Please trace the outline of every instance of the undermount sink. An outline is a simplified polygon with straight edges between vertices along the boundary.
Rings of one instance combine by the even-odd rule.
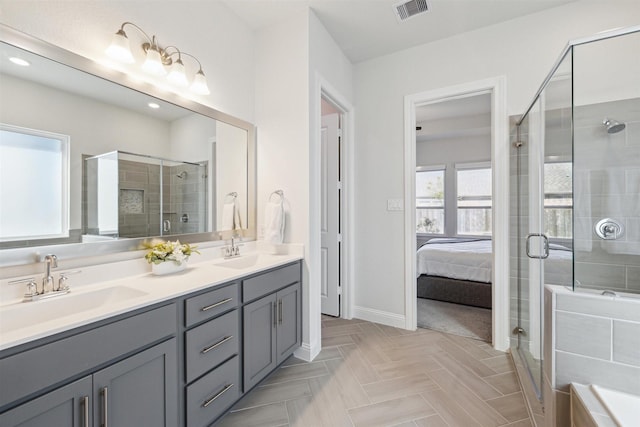
[[[257,253],[257,254],[242,255],[238,257],[216,262],[214,265],[227,268],[236,269],[244,269],[252,267],[260,263],[273,258],[273,256],[264,254]]]
[[[55,322],[63,317],[73,315],[98,308],[103,306],[117,303],[147,295],[146,292],[124,286],[117,286],[93,291],[74,293],[73,290],[68,294],[49,299],[32,302],[17,303],[4,308],[0,308],[0,331],[5,333],[32,326],[49,322]]]

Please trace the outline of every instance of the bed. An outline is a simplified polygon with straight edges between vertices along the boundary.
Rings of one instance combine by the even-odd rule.
[[[485,308],[492,308],[492,241],[488,239],[434,238],[420,247],[417,253],[417,297]],[[572,250],[559,245],[550,245],[550,257],[545,263],[545,278],[553,277],[555,282],[561,282],[568,279],[566,272],[570,272],[567,263],[571,261]]]

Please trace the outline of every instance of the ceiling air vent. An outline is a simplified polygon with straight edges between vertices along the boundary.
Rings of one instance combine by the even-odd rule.
[[[400,22],[404,21],[410,18],[420,14],[428,11],[428,5],[426,0],[411,0],[409,1],[404,1],[393,6],[397,17]]]

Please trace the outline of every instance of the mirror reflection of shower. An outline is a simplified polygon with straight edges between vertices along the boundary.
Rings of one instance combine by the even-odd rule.
[[[120,151],[85,158],[86,165],[84,214],[87,225],[84,240],[93,239],[97,236],[102,239],[131,238],[205,232],[207,225],[207,162],[196,163],[165,159]]]
[[[605,127],[608,134],[614,134],[622,131],[625,129],[626,125],[625,123],[621,123],[613,119],[608,118],[604,118],[603,124]]]

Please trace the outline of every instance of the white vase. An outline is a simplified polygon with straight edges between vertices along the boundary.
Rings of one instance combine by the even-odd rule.
[[[180,263],[173,261],[162,262],[158,264],[151,264],[152,268],[152,274],[157,275],[164,275],[176,273],[185,270],[187,266],[187,261],[185,260]]]

